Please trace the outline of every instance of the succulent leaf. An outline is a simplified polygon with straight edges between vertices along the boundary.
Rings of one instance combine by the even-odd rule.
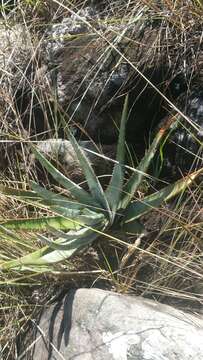
[[[64,186],[64,188],[71,192],[71,193],[74,197],[76,199],[81,203],[87,205],[85,206],[91,205],[100,207],[101,206],[90,194],[80,187],[80,186],[69,179],[53,166],[34,146],[32,146],[32,149],[37,159],[38,159],[42,166],[46,167],[45,168],[60,185]]]
[[[125,211],[125,214],[123,218],[123,222],[126,223],[132,221],[139,218],[144,214],[154,209],[157,209],[163,202],[167,201],[173,197],[184,191],[193,181],[195,178],[203,172],[203,168],[202,168],[198,170],[189,175],[182,179],[175,182],[175,183],[171,184],[157,192],[151,195],[147,196],[142,200],[138,200],[129,204]]]
[[[123,189],[124,175],[124,170],[125,148],[125,130],[128,114],[128,94],[125,99],[122,115],[117,148],[117,159],[116,157],[117,162],[114,168],[111,180],[109,185],[106,191],[106,195],[108,200],[109,205],[113,213],[113,218],[114,218],[120,202]]]
[[[101,208],[102,208],[108,212],[109,216],[111,216],[109,206],[107,201],[106,196],[98,179],[88,159],[85,154],[81,149],[76,140],[70,131],[68,129],[68,137],[75,151],[77,156],[80,163],[80,165],[85,175],[86,180],[88,184],[92,197],[95,201],[96,204],[100,204]]]

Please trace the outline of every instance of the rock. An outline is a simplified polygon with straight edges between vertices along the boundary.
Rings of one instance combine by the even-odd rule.
[[[156,38],[160,25],[149,21],[143,23],[142,16],[147,9],[137,9],[138,19],[128,23],[116,22],[111,25],[102,18],[102,12],[93,6],[85,8],[65,19],[61,23],[53,24],[48,31],[44,45],[45,61],[49,70],[50,82],[57,95],[57,101],[64,112],[65,116],[83,127],[90,137],[97,141],[110,144],[116,141],[118,134],[118,128],[123,106],[124,95],[129,91],[130,97],[130,109],[126,137],[129,142],[139,142],[144,147],[151,129],[156,126],[166,113],[164,108],[166,104],[161,97],[136,71],[134,67],[139,68],[147,78],[167,96],[171,97],[179,95],[185,88],[184,81],[177,86],[176,76],[180,71],[179,67],[175,75],[171,74],[164,52],[154,54],[154,49],[151,45]],[[161,35],[165,44],[164,37],[164,33]],[[87,135],[82,132],[83,138]]]
[[[15,100],[15,106],[8,105],[9,101],[1,100],[4,104],[0,108],[7,112],[8,106],[13,112],[13,122],[16,121],[15,132],[22,136],[24,128],[28,137],[40,139],[57,137],[66,139],[65,128],[67,123],[76,128],[76,139],[85,140],[91,138],[97,143],[111,145],[117,141],[121,116],[125,94],[129,92],[129,111],[126,134],[126,141],[133,145],[138,158],[144,153],[149,142],[150,135],[167,113],[168,108],[167,103],[157,91],[148,83],[146,78],[166,96],[173,101],[187,89],[187,83],[192,70],[198,80],[198,74],[202,73],[202,61],[198,54],[201,53],[199,45],[202,30],[199,25],[193,21],[183,37],[168,21],[167,7],[162,10],[166,12],[161,23],[157,18],[157,14],[147,8],[137,4],[133,11],[136,16],[132,18],[126,15],[127,22],[120,19],[119,6],[103,1],[98,5],[96,1],[90,1],[88,6],[78,7],[77,11],[71,7],[64,12],[65,16],[61,21],[61,16],[51,23],[38,45],[35,58],[30,35],[27,30],[25,40],[22,35],[24,30],[23,26],[17,32],[20,40],[16,39],[16,34],[10,45],[6,49],[4,57],[6,67],[2,75],[7,84],[5,89],[11,89],[10,94]],[[4,133],[11,131],[10,118],[3,126]],[[18,53],[12,52],[11,61],[9,57],[15,41]],[[190,14],[186,14],[183,9],[183,20],[190,18]],[[185,43],[181,43],[187,37],[187,57],[185,53]],[[127,7],[126,11],[130,14],[133,9]],[[145,79],[138,73],[136,68],[144,75]],[[109,16],[112,16],[112,22],[109,22]],[[12,37],[9,29],[9,40]],[[16,33],[14,25],[12,32]],[[2,92],[4,97],[7,90]],[[195,50],[197,54],[194,61]],[[3,30],[2,35],[7,32]]]
[[[79,289],[69,291],[62,299],[45,310],[36,326],[36,335],[35,340],[32,344],[33,351],[29,358],[33,360],[57,360],[61,359],[68,360],[76,359],[81,360],[157,360],[201,360],[203,352],[203,319],[199,319],[195,316],[155,302],[137,297],[127,296],[97,289]],[[27,359],[22,348],[18,359]]]
[[[0,103],[0,114],[3,120],[1,126],[3,137],[4,140],[10,135],[19,136],[20,138],[38,133],[42,133],[41,138],[44,136],[44,132],[50,131],[50,126],[54,129],[53,121],[49,126],[49,120],[53,118],[52,109],[48,98],[49,90],[48,92],[49,84],[46,75],[46,66],[40,64],[39,57],[35,47],[39,45],[39,39],[37,39],[37,34],[33,35],[28,26],[24,25],[20,23],[16,23],[14,19],[0,19],[0,76],[1,80]]]
[[[20,71],[22,71],[23,67],[29,58],[30,61],[31,47],[32,47],[30,34],[27,28],[21,24],[10,25],[9,23],[4,20],[0,20],[0,64],[1,82],[10,81],[13,77],[14,79],[13,85],[16,85],[15,80],[22,78],[22,72],[20,76]],[[14,77],[18,75],[17,79]]]
[[[2,19],[0,21],[0,77],[1,81],[0,100],[0,114],[2,119],[1,128],[3,139],[5,139],[8,134],[12,133],[19,134],[19,130],[20,128],[18,114],[14,105],[14,99],[19,89],[22,89],[27,80],[25,80],[26,76],[25,69],[29,70],[30,60],[32,56],[32,45],[30,33],[26,26],[19,24],[14,25]]]
[[[189,95],[185,94],[179,99],[179,107],[188,118],[188,121],[180,117],[180,121],[170,134],[164,147],[164,161],[163,168],[171,172],[173,176],[177,177],[183,174],[186,174],[193,170],[197,169],[203,166],[203,87],[199,86],[191,88]]]

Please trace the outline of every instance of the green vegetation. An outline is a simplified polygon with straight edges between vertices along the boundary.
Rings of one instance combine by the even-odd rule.
[[[14,111],[14,101],[8,95],[8,104],[14,113],[17,125],[14,132],[5,114],[2,120],[2,139],[19,141],[25,168],[18,158],[18,153],[9,152],[9,143],[3,142],[4,152],[8,154],[8,170],[1,173],[0,194],[0,340],[3,359],[13,359],[16,353],[16,337],[27,330],[30,320],[35,319],[37,312],[54,298],[57,293],[67,287],[100,285],[107,286],[116,291],[154,297],[159,300],[177,303],[186,300],[193,305],[203,301],[202,283],[203,279],[202,264],[202,226],[203,222],[202,209],[202,169],[197,170],[170,184],[156,179],[152,181],[148,171],[158,152],[163,162],[165,140],[178,121],[181,123],[181,114],[176,107],[170,104],[176,112],[176,116],[169,116],[155,135],[144,156],[126,177],[125,153],[127,145],[125,141],[125,129],[129,110],[127,95],[121,117],[115,165],[110,178],[104,186],[87,157],[68,128],[66,132],[79,161],[85,180],[83,184],[78,184],[69,177],[61,165],[60,170],[40,152],[31,138],[23,133],[18,112]],[[129,18],[135,23],[137,18],[135,6],[139,9],[143,5],[143,11],[137,16],[143,20],[150,14],[166,25],[166,31],[172,26],[178,33],[187,31],[188,22],[184,16],[185,6],[193,19],[192,26],[200,21],[202,13],[202,1],[188,1],[186,5],[171,1],[161,1],[162,8],[167,10],[169,15],[165,17],[155,1],[148,4],[144,1],[132,2],[126,9],[123,18],[124,6],[121,1],[115,6],[115,17],[106,19],[110,25],[123,21],[127,23]],[[34,36],[36,49],[38,45],[34,34],[33,23],[39,33],[45,22],[51,24],[58,10],[59,1],[36,1],[23,0],[13,11],[13,19],[25,23],[30,34]],[[28,158],[23,146],[25,141],[29,142],[30,149],[48,177],[45,188],[39,181],[34,169],[30,171]],[[83,6],[81,1],[68,2],[59,9],[62,13],[70,7],[72,13],[77,12],[78,8]],[[105,53],[109,54],[112,48],[121,51],[118,45],[107,36]],[[170,35],[163,46],[165,50],[171,41]],[[43,94],[39,101],[46,102],[48,95]],[[57,133],[57,124],[54,123],[53,133]],[[136,65],[129,60],[129,65],[136,69]],[[128,60],[124,52],[120,59]],[[100,40],[104,44],[105,36]],[[9,23],[9,18],[3,19]],[[98,36],[96,28],[94,33]]]
[[[42,235],[37,238],[48,245],[30,254],[25,255],[19,259],[7,261],[0,264],[0,269],[5,270],[14,269],[19,270],[32,269],[38,273],[41,266],[44,272],[46,267],[70,257],[77,251],[89,245],[100,235],[109,231],[113,228],[118,230],[120,229],[134,235],[144,232],[144,228],[138,221],[142,215],[158,207],[165,201],[171,198],[184,190],[203,170],[201,169],[155,193],[143,198],[142,201],[132,201],[133,196],[139,189],[141,185],[151,161],[166,131],[172,125],[170,120],[159,131],[149,149],[137,168],[135,172],[125,184],[124,181],[124,174],[125,126],[128,116],[128,95],[125,101],[122,117],[118,143],[116,164],[109,184],[105,192],[104,191],[89,161],[81,150],[79,146],[69,130],[69,139],[77,155],[82,169],[85,175],[90,192],[86,191],[63,175],[41,154],[35,149],[33,149],[36,157],[40,162],[59,184],[65,187],[76,200],[74,201],[45,189],[35,183],[32,184],[33,192],[27,191],[19,191],[1,186],[0,190],[4,195],[8,194],[14,196],[24,201],[30,201],[36,205],[47,206],[49,210],[58,215],[51,217],[44,216],[36,219],[14,220],[9,220],[1,224],[1,231],[6,235],[6,230],[40,231],[41,230],[52,233],[52,238]]]

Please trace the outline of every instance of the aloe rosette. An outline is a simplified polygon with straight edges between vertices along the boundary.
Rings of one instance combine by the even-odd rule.
[[[140,200],[133,200],[135,194],[141,184],[149,166],[167,131],[175,122],[175,118],[169,118],[158,132],[144,157],[129,179],[125,181],[124,175],[125,141],[125,130],[128,114],[128,96],[126,96],[122,114],[119,134],[116,163],[107,190],[103,189],[88,159],[69,130],[68,134],[69,140],[73,147],[85,176],[90,191],[84,190],[81,186],[73,182],[58,170],[32,145],[32,149],[37,159],[53,178],[71,194],[71,198],[48,190],[33,182],[31,191],[19,190],[0,185],[0,192],[6,195],[49,210],[53,215],[36,218],[20,219],[3,221],[0,226],[0,234],[16,231],[30,231],[39,232],[38,237],[41,243],[45,245],[37,250],[19,258],[2,262],[0,266],[1,270],[13,269],[42,271],[53,264],[68,258],[78,251],[88,246],[99,236],[103,233],[107,233],[113,228],[122,229],[126,232],[136,234],[144,232],[144,226],[138,221],[142,215],[158,207],[164,202],[181,192],[191,184],[194,179],[201,173],[203,169],[198,170],[184,178]]]

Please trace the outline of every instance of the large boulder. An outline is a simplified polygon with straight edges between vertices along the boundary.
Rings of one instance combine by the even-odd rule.
[[[45,309],[36,327],[37,332],[35,340],[30,348],[34,349],[29,359],[36,360],[62,360],[70,360],[74,359],[83,360],[172,360],[201,360],[203,352],[203,320],[165,305],[141,298],[122,295],[98,289],[80,289],[70,291],[58,302]],[[26,350],[20,359],[26,359]]]

